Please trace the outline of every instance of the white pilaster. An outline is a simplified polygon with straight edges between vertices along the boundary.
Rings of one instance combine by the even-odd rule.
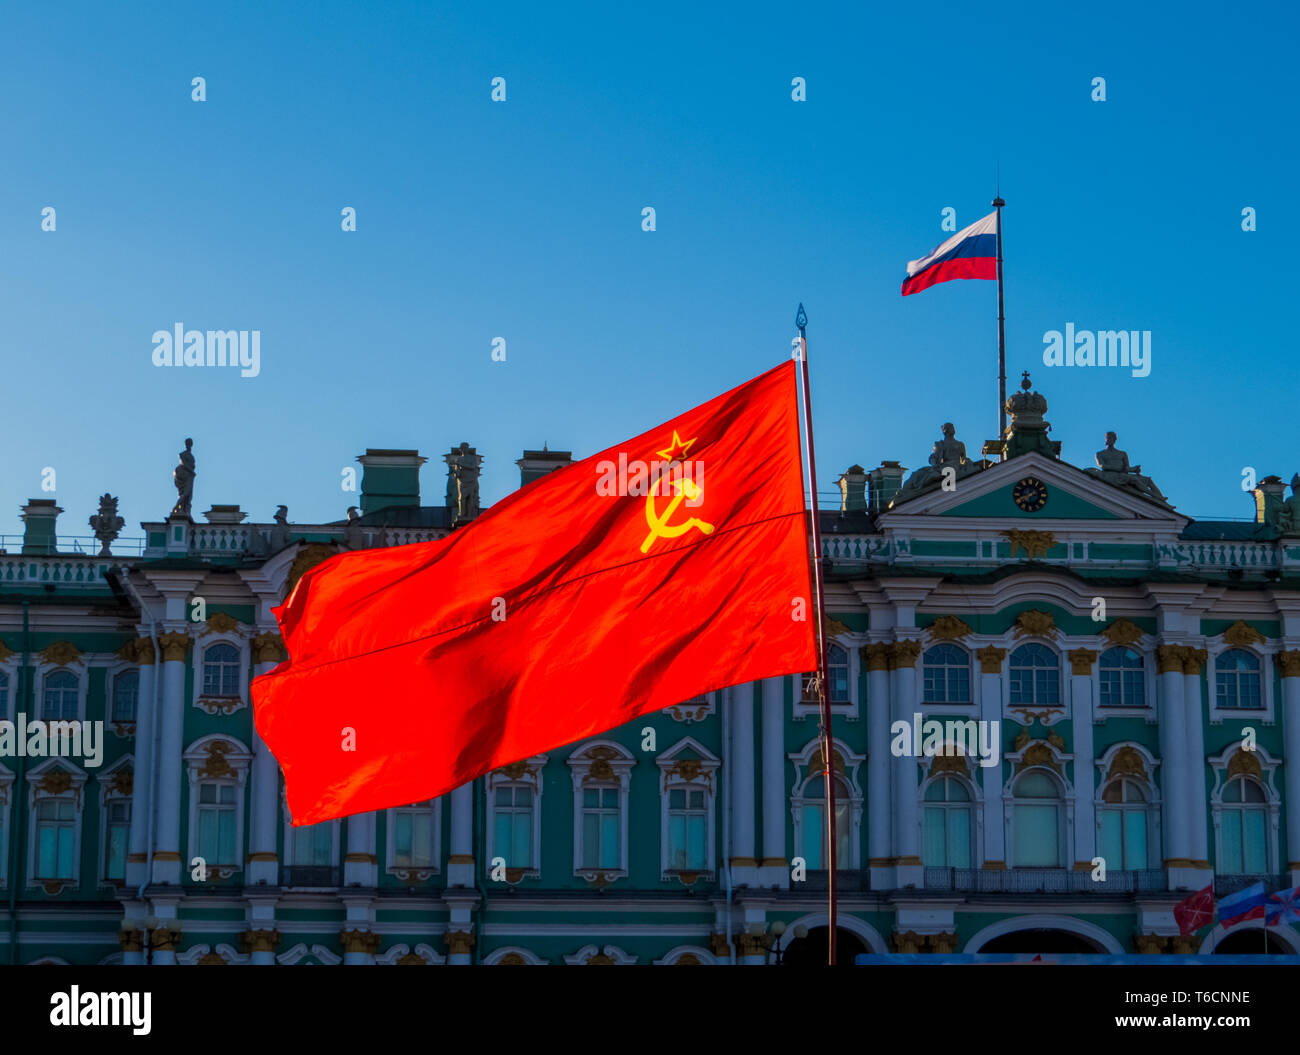
[[[162,689],[160,701],[157,788],[156,831],[152,882],[179,885],[182,867],[182,849],[180,839],[180,814],[183,741],[184,691],[187,656],[191,641],[185,624],[167,627],[168,631],[160,636]]]
[[[447,872],[449,887],[475,887],[475,865],[473,853],[473,807],[474,785],[472,781],[453,790],[450,797],[451,801],[450,853]]]
[[[1090,871],[1097,847],[1095,796],[1094,736],[1092,717],[1095,688],[1094,672],[1097,652],[1080,647],[1068,653],[1072,668],[1071,683],[1071,706],[1074,762],[1075,818],[1074,867],[1076,871]],[[1107,862],[1107,867],[1116,867],[1115,863]]]
[[[131,818],[126,876],[128,888],[137,888],[147,879],[148,863],[149,812],[152,806],[150,796],[154,761],[153,722],[153,700],[157,670],[157,659],[152,642],[146,638],[136,642],[136,654],[139,665],[139,675],[134,748]],[[127,962],[128,953],[124,953],[123,963]],[[141,956],[136,962],[144,962]]]
[[[1005,836],[1005,805],[1003,795],[1003,750],[1000,737],[997,746],[998,764],[980,768],[984,801],[984,845],[983,850],[984,868],[992,870],[1006,869]],[[1001,730],[1003,695],[1002,665],[1005,661],[1006,649],[994,646],[979,650],[981,705],[981,720],[988,723],[987,728]]]
[[[1163,805],[1164,867],[1168,869],[1171,889],[1183,889],[1183,877],[1190,868],[1186,751],[1187,740],[1182,646],[1163,644],[1157,647],[1159,697],[1159,739]]]
[[[894,845],[896,861],[896,883],[899,888],[923,885],[923,868],[919,854],[918,761],[910,752],[894,758],[894,814],[896,823]],[[891,690],[894,721],[905,721],[911,729],[918,709],[915,666],[922,645],[916,640],[899,640],[891,648],[889,654]]]
[[[347,828],[347,851],[344,858],[343,881],[345,887],[357,883],[362,887],[377,887],[376,824],[374,811],[349,816],[346,820]]]
[[[761,711],[762,733],[762,784],[763,822],[762,859],[760,863],[760,881],[763,886],[788,889],[790,878],[785,842],[788,793],[786,770],[784,727],[784,677],[772,677],[760,683],[762,698]]]
[[[251,808],[249,845],[246,872],[248,886],[264,882],[269,885],[277,885],[279,863],[277,850],[279,825],[277,821],[280,780],[278,763],[254,726],[252,737]],[[273,657],[266,659],[272,648],[272,639],[279,640],[274,630],[263,630],[254,642],[256,662],[254,668],[255,678],[275,668],[280,659]]]
[[[892,847],[890,723],[891,703],[888,664],[889,645],[883,641],[865,646],[868,677],[867,718],[868,730],[867,793],[868,827],[868,862],[872,889],[885,889],[893,883],[893,854]]]
[[[1292,885],[1300,884],[1300,649],[1279,654],[1278,660],[1282,673],[1284,750],[1285,754],[1284,773],[1285,802],[1289,805],[1287,812],[1287,829],[1286,866]]]
[[[1188,854],[1196,868],[1206,871],[1212,869],[1208,857],[1208,816],[1206,761],[1204,738],[1205,709],[1203,699],[1201,673],[1207,659],[1206,649],[1188,648],[1184,652],[1184,709],[1186,724],[1185,737],[1188,833]],[[1212,882],[1212,871],[1205,879]]]
[[[755,683],[746,683],[731,688],[732,721],[731,726],[732,745],[728,756],[732,773],[732,834],[733,854],[731,858],[732,880],[734,887],[758,885],[758,863],[756,857],[755,824],[754,707]]]

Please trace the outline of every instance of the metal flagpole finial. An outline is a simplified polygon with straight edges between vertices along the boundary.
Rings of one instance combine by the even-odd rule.
[[[807,318],[804,307],[800,301],[798,307],[796,317],[796,327],[801,333],[805,330],[807,322]]]
[[[992,201],[991,205],[996,208],[1000,208],[1006,205],[1004,200],[999,195]]]

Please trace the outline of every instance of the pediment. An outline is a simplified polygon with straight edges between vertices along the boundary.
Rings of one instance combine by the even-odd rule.
[[[1036,521],[1058,523],[1062,521],[1093,522],[1100,528],[1117,526],[1114,521],[1137,520],[1160,522],[1160,526],[1180,531],[1189,519],[1160,503],[1101,480],[1072,465],[1033,452],[1008,460],[978,473],[957,480],[954,491],[934,490],[895,506],[877,518],[883,527],[897,526],[914,517],[934,517],[991,520],[1013,520],[1028,528]],[[1046,498],[1038,508],[1026,509],[1016,503],[1016,484],[1033,479],[1045,487]]]

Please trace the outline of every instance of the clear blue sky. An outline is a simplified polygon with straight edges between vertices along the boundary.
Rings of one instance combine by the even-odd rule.
[[[120,496],[129,536],[171,508],[176,451],[193,435],[198,465],[194,512],[234,501],[264,522],[283,501],[295,523],[340,518],[357,497],[340,492],[340,471],[367,447],[418,447],[425,455],[424,502],[443,501],[442,450],[467,439],[485,456],[482,498],[491,503],[518,485],[515,458],[544,442],[586,456],[705,400],[787,357],[797,302],[807,305],[822,492],[849,463],[921,465],[947,419],[973,452],[996,431],[996,284],[956,281],[902,299],[904,264],[939,243],[944,206],[965,226],[987,212],[999,161],[1004,210],[1009,385],[1030,368],[1068,462],[1088,466],[1109,428],[1184,513],[1248,517],[1242,467],[1285,477],[1300,469],[1296,334],[1296,13],[1213,4],[1091,4],[1049,13],[1041,4],[809,5],[582,7],[506,4],[6,5],[0,48],[0,305],[5,387],[0,532],[20,532],[19,506],[31,496],[58,499],[61,534],[82,534],[103,490]],[[180,321],[188,327],[261,330],[261,374],[153,367],[151,335]],[[1043,333],[1071,322],[1080,329],[1152,330],[1152,373],[1043,367]],[[492,77],[506,77],[507,102],[489,101]],[[357,209],[357,233],[339,230],[343,206]],[[206,77],[207,102],[191,102],[192,77]],[[43,207],[57,209],[57,232],[40,231]],[[40,491],[43,467],[57,469],[57,491]],[[794,76],[807,78],[807,102],[791,101]],[[642,207],[657,209],[657,231],[641,231]],[[1240,230],[1245,206],[1257,209],[1258,231]],[[495,336],[507,338],[507,362],[490,359]],[[1106,78],[1107,101],[1090,100],[1095,76]]]

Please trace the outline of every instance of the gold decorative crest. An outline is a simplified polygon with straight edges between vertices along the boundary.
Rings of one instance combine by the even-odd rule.
[[[43,662],[59,666],[64,666],[76,662],[81,662],[81,651],[73,644],[65,639],[53,643],[40,652],[39,655]]]
[[[1010,529],[1001,533],[1009,539],[1010,544],[1011,558],[1015,557],[1017,549],[1023,549],[1027,559],[1045,558],[1048,551],[1057,544],[1054,533],[1049,531]]]
[[[206,619],[206,628],[203,632],[203,637],[210,633],[228,633],[236,630],[241,624],[229,614],[222,612],[215,612]]]
[[[1057,631],[1053,615],[1049,612],[1040,611],[1031,609],[1021,612],[1017,619],[1014,632],[1016,637],[1035,636],[1052,637]]]
[[[1143,635],[1143,630],[1127,618],[1118,618],[1108,625],[1102,632],[1102,636],[1113,646],[1121,646],[1128,647],[1138,642]]]
[[[1147,775],[1145,765],[1141,755],[1135,748],[1126,745],[1118,750],[1113,757],[1107,776],[1108,780],[1120,775],[1131,775],[1146,779]]]
[[[220,778],[234,775],[235,771],[226,757],[234,748],[233,744],[227,741],[216,740],[209,743],[207,747],[207,757],[199,771],[198,776],[203,777]]]
[[[1223,639],[1226,644],[1237,646],[1245,646],[1265,642],[1266,638],[1262,633],[1250,624],[1238,619],[1222,633]]]
[[[963,620],[958,617],[945,615],[937,618],[928,628],[932,639],[936,641],[959,640],[973,632],[972,628]]]
[[[1239,748],[1232,757],[1227,767],[1227,779],[1235,776],[1244,774],[1260,778],[1262,774],[1261,764],[1255,752],[1249,752]]]

